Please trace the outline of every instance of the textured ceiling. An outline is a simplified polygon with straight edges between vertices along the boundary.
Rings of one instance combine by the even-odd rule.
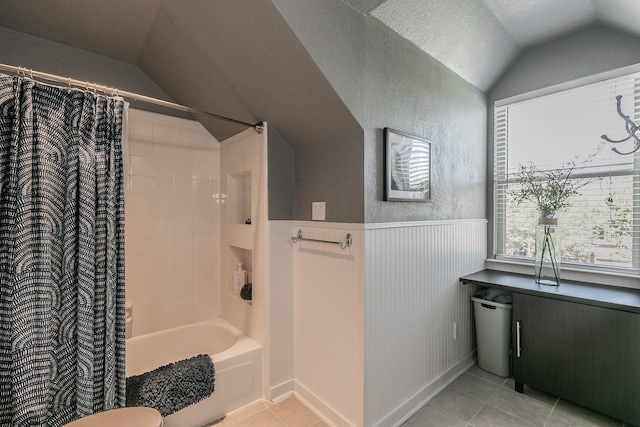
[[[410,41],[481,90],[487,91],[522,50],[583,28],[591,24],[602,23],[617,30],[640,37],[640,0],[411,0],[342,0],[348,5],[365,15],[371,15]]]

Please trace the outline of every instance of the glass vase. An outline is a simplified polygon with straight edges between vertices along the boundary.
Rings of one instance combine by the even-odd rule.
[[[556,218],[541,217],[535,230],[535,281],[540,284],[556,286],[560,284],[560,264],[561,258],[559,229]]]

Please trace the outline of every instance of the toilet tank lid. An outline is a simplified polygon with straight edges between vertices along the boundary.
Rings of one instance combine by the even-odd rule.
[[[120,427],[163,427],[162,417],[158,411],[154,409],[145,407],[131,407],[127,408],[116,409],[94,414],[80,419],[66,425],[65,427],[111,427],[115,426]]]

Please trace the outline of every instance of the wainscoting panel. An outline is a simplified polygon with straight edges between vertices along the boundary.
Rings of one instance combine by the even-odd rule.
[[[317,410],[330,423],[337,426],[362,426],[363,404],[363,273],[363,225],[354,224],[296,222],[293,232],[302,229],[305,237],[335,241],[345,240],[346,233],[353,233],[353,243],[350,248],[342,249],[336,245],[324,243],[304,242],[293,244],[294,300],[294,393]]]
[[[268,319],[269,324],[267,362],[267,382],[268,388],[265,394],[268,400],[277,401],[293,393],[293,320],[294,316],[293,287],[293,244],[290,240],[294,228],[289,221],[269,221],[268,279],[269,291],[267,295]]]
[[[474,351],[471,296],[473,288],[459,284],[458,277],[485,268],[487,220],[468,220],[394,224],[371,224],[365,226],[364,299],[365,313],[364,346],[365,350],[364,365],[364,426],[391,426],[406,417],[407,403],[421,393],[433,382],[465,359]]]

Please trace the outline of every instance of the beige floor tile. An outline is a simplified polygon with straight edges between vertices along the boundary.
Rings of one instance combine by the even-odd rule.
[[[529,422],[535,425],[543,426],[551,413],[553,407],[545,404],[522,394],[501,387],[487,402],[495,407]]]
[[[235,422],[231,424],[234,427],[288,427],[268,408],[248,417],[241,421]]]
[[[475,427],[532,427],[535,425],[530,423],[487,404],[481,410],[472,420],[470,424]]]
[[[464,373],[453,382],[450,387],[475,398],[485,402],[500,388],[500,385],[491,382],[470,374],[468,373]]]
[[[290,427],[309,427],[316,423],[321,419],[299,401],[293,397],[287,399],[274,405],[270,408],[279,418],[283,420],[286,425]]]
[[[507,379],[493,374],[489,372],[482,369],[476,364],[465,372],[483,379],[499,385],[503,385]]]
[[[467,422],[471,420],[480,410],[484,406],[484,402],[467,395],[448,386],[430,401],[430,405],[437,407],[450,413]]]
[[[402,427],[466,427],[468,423],[448,412],[430,404],[427,404],[419,411],[402,425]]]
[[[261,411],[268,410],[267,406],[264,401],[260,400],[252,403],[232,412],[226,416],[224,418],[219,424],[226,426],[232,424],[236,424],[256,414]]]

